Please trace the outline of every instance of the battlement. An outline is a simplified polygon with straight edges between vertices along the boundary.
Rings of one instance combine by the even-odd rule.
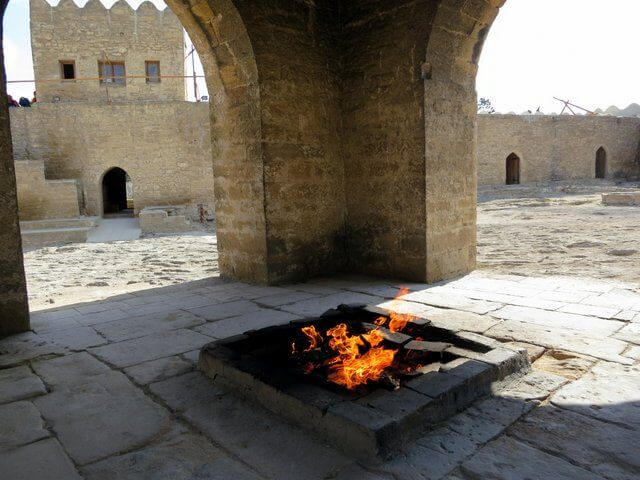
[[[61,0],[58,5],[51,5],[45,0],[30,0],[32,50],[36,83],[39,101],[82,102],[184,100],[184,78],[172,78],[184,75],[184,36],[182,26],[173,12],[167,8],[160,10],[151,2],[143,2],[136,10],[123,0],[119,0],[108,9],[98,0],[90,0],[82,7],[70,0]],[[150,74],[159,75],[161,78],[147,78]],[[110,75],[114,77],[103,80]]]

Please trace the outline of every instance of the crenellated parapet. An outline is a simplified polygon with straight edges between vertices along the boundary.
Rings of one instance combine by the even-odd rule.
[[[135,10],[125,0],[119,0],[108,9],[98,0],[89,0],[82,8],[71,0],[62,0],[55,7],[44,0],[30,0],[32,48],[37,92],[40,101],[78,102],[178,100],[184,99],[184,79],[178,77],[184,74],[184,39],[182,26],[173,12],[168,8],[160,10],[151,2],[145,1]],[[159,81],[150,81],[145,77],[150,73],[164,75]],[[124,79],[104,79],[110,72],[115,76],[124,76]],[[101,64],[110,65],[107,70]]]

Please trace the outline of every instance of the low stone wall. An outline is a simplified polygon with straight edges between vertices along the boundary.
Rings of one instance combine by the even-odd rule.
[[[610,193],[602,194],[602,204],[609,206],[640,206],[640,192],[629,192],[627,193]]]
[[[44,165],[43,161],[15,161],[15,167],[17,186],[19,217],[22,221],[77,217],[79,215],[78,186],[76,180],[45,180]]]
[[[209,103],[172,102],[124,103],[109,105],[72,103],[36,104],[31,108],[11,108],[11,126],[15,160],[44,160],[47,179],[78,179],[82,193],[81,213],[97,217],[103,214],[102,179],[105,173],[114,167],[120,167],[128,173],[133,183],[134,208],[136,213],[149,206],[164,205],[191,205],[190,212],[197,212],[197,204],[204,204],[207,212],[214,212],[213,171],[209,122]]]
[[[192,230],[191,224],[183,214],[179,214],[168,209],[144,209],[139,215],[139,219],[141,231],[145,234],[152,233],[178,233]]]
[[[483,185],[506,184],[506,158],[513,153],[520,159],[520,183],[595,178],[596,152],[602,147],[606,153],[605,178],[636,179],[640,171],[637,161],[640,138],[640,119],[597,116],[496,115],[478,115],[477,151],[478,165],[478,184]]]

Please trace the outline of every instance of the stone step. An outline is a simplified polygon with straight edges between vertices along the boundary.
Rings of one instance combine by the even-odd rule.
[[[21,231],[23,232],[39,230],[47,230],[69,228],[91,228],[96,226],[98,221],[98,217],[75,217],[77,218],[55,219],[37,220],[20,222]]]

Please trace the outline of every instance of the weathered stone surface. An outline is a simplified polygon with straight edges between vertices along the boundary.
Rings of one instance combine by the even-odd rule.
[[[69,454],[77,464],[81,465],[101,459],[122,451],[142,446],[153,438],[169,429],[171,421],[167,411],[153,402],[139,390],[121,373],[111,372],[93,376],[85,382],[61,386],[48,395],[35,400],[36,406],[53,429]]]
[[[227,480],[259,480],[259,476],[239,463],[232,460],[213,446],[206,438],[190,434],[185,434],[138,451],[110,458],[96,463],[84,468],[81,473],[89,480],[106,480],[110,479],[133,480],[144,479],[155,480],[196,479]]]
[[[330,309],[335,308],[341,304],[357,304],[376,305],[383,302],[382,298],[364,294],[348,292],[344,292],[336,294],[305,300],[281,307],[282,310],[304,317],[315,317],[320,315]]]
[[[596,361],[586,358],[577,356],[568,352],[551,349],[533,363],[533,368],[558,375],[566,378],[570,380],[576,380],[586,373],[593,365]]]
[[[309,293],[294,291],[282,293],[257,298],[254,301],[260,305],[271,307],[278,307],[284,305],[289,304],[308,299],[317,297],[317,295]]]
[[[633,346],[635,347],[630,347],[623,355],[629,358],[631,358],[635,360],[640,360],[640,346]]]
[[[94,328],[111,342],[117,342],[141,337],[156,333],[166,332],[183,328],[188,328],[200,325],[206,321],[190,313],[177,310],[173,310],[142,316],[138,316],[96,325]]]
[[[88,348],[103,345],[107,343],[106,339],[98,334],[92,327],[77,327],[68,329],[55,331],[41,335],[40,338],[43,340],[68,349],[74,351],[84,350]]]
[[[44,424],[38,410],[34,407],[32,403],[23,401],[0,406],[0,425],[2,425],[2,434],[0,437],[0,451],[5,450],[12,449],[19,446],[34,442],[41,439],[49,437],[49,432],[44,428]]]
[[[353,461],[309,437],[296,428],[282,422],[273,415],[268,413],[259,407],[251,406],[231,396],[227,395],[212,401],[200,404],[189,409],[184,414],[186,419],[213,440],[214,443],[242,458],[250,465],[265,475],[275,478],[289,478],[322,479],[335,474]],[[277,438],[277,442],[272,441]]]
[[[560,328],[550,328],[528,323],[508,320],[493,327],[484,333],[488,336],[504,340],[511,340],[522,341],[547,347],[570,351],[606,360],[628,364],[630,360],[620,355],[627,347],[623,341],[610,338],[594,338],[573,330],[568,330]]]
[[[0,367],[6,367],[20,364],[25,361],[46,355],[66,353],[66,349],[59,345],[49,342],[45,342],[37,335],[30,332],[0,340]]]
[[[635,344],[640,346],[640,323],[635,323],[635,322],[627,325],[616,333],[615,338]]]
[[[7,403],[29,398],[46,393],[46,389],[40,378],[33,374],[29,368],[24,366],[4,370],[0,370],[0,404]]]
[[[498,303],[489,302],[481,300],[473,300],[460,296],[445,294],[432,293],[428,290],[423,291],[414,291],[401,298],[407,301],[411,301],[437,307],[441,307],[465,311],[480,314],[485,314],[499,309],[502,305]]]
[[[612,334],[625,325],[621,322],[613,320],[605,320],[587,316],[568,313],[545,311],[526,307],[506,306],[492,313],[493,316],[507,320],[511,320],[555,328],[575,330],[582,332],[587,336],[598,338]]]
[[[569,381],[566,378],[546,372],[532,371],[532,372],[516,380],[500,391],[500,396],[504,398],[516,399],[524,401],[533,400],[541,400],[546,398]]]
[[[602,420],[640,430],[640,367],[635,366],[631,367],[608,363],[600,362],[592,371],[576,381],[565,386],[554,395],[551,400],[554,405]]]
[[[507,342],[503,344],[505,348],[511,348],[520,351],[524,350],[527,352],[529,359],[531,363],[535,362],[538,358],[544,354],[545,348],[540,346],[521,342],[511,341],[513,342]]]
[[[210,337],[222,339],[244,333],[251,330],[259,329],[274,325],[285,324],[300,318],[299,316],[284,312],[274,310],[260,309],[253,312],[200,326],[195,328],[195,330]]]
[[[568,480],[603,480],[601,477],[554,456],[544,453],[516,440],[503,436],[493,441],[483,448],[461,466],[462,474],[468,474],[474,478],[489,478],[497,480],[538,479],[562,478]]]
[[[85,352],[81,352],[63,357],[47,360],[34,362],[32,366],[36,373],[49,385],[53,387],[62,386],[66,386],[88,382],[93,377],[111,372],[109,367],[92,356]]]
[[[263,309],[255,303],[247,300],[239,300],[225,303],[189,309],[190,312],[198,316],[210,321],[223,319],[231,317],[236,317],[247,313],[259,311]]]
[[[170,332],[161,333],[91,349],[91,353],[107,363],[121,367],[125,367],[156,359],[175,355],[199,348],[210,341],[211,338],[189,330],[175,330]]]
[[[138,385],[145,385],[163,380],[167,378],[183,374],[188,372],[194,368],[194,364],[184,360],[177,356],[158,359],[131,367],[125,368],[124,373],[133,379]]]
[[[563,312],[596,317],[607,319],[615,318],[623,309],[612,307],[602,307],[580,304],[569,304],[559,309],[559,311]]]
[[[573,463],[600,474],[605,477],[618,480],[630,480],[638,478],[640,471],[640,458],[637,454],[637,432],[636,432],[565,410],[548,405],[537,409],[516,424],[509,430],[509,434],[548,452],[556,452],[560,456],[568,459]]]
[[[525,401],[518,399],[509,398],[508,394],[505,396],[499,391],[488,398],[475,404],[465,412],[472,417],[478,416],[487,418],[494,422],[506,427],[514,422],[535,407],[537,403],[532,401]]]
[[[0,453],[0,478],[16,480],[81,480],[82,478],[77,472],[71,460],[66,455],[58,441],[54,439],[47,439],[13,450]]]
[[[499,320],[487,315],[479,315],[474,313],[455,310],[449,310],[437,309],[436,312],[429,312],[428,317],[434,327],[444,328],[455,331],[460,330],[478,333],[482,333],[500,322]]]
[[[228,393],[214,384],[214,382],[199,372],[192,372],[187,374],[149,385],[150,391],[159,397],[173,410],[180,411],[184,411],[192,407],[204,405],[214,401],[219,397]]]

